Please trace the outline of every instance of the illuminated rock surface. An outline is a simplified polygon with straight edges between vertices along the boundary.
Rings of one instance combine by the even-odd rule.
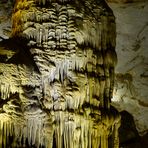
[[[135,57],[135,56],[140,53],[137,51],[143,51],[139,54],[143,54],[145,58],[148,54],[146,53],[148,45],[146,44],[148,43],[147,38],[147,27],[143,30],[143,25],[144,26],[146,26],[147,22],[147,8],[148,4],[147,4],[146,0],[145,3],[141,3],[121,4],[124,0],[119,0],[120,4],[111,4],[109,3],[116,17],[117,27],[117,44],[116,49],[118,57],[118,62],[116,72],[118,73],[116,79],[115,89],[118,90],[116,93],[114,93],[113,105],[121,111],[122,110],[126,110],[131,113],[134,117],[134,120],[137,128],[140,134],[142,135],[146,133],[148,128],[147,127],[148,123],[146,122],[148,121],[147,116],[147,86],[144,84],[148,81],[147,80],[145,73],[146,73],[146,69],[142,66],[141,62],[137,56],[135,63],[137,63],[141,67],[137,75],[134,74],[136,69],[133,69],[133,74],[131,75],[125,73],[129,71],[123,68],[130,66],[135,64],[131,61],[131,65],[127,63],[127,57],[131,58],[131,59]],[[6,38],[8,38],[11,30],[10,18],[11,14],[11,5],[8,5],[4,3],[0,6],[0,39],[2,38],[1,37]],[[140,30],[142,30],[141,38],[140,41],[143,37],[145,38],[140,46],[140,50],[136,51],[138,52],[133,52],[133,47],[138,47],[139,40],[137,43],[137,35]],[[9,56],[7,50],[7,56],[10,58],[13,52],[9,52]],[[137,90],[133,92],[133,89],[135,89],[135,83],[137,83],[136,88],[138,85],[138,89]],[[134,100],[132,99],[133,93],[137,93],[136,94],[136,96]],[[140,77],[141,72],[145,74]],[[129,90],[129,88],[132,88],[132,91]],[[122,97],[122,96],[126,96],[127,97]],[[143,0],[139,0],[140,2]],[[132,146],[130,147],[134,147],[136,146]],[[2,0],[3,2],[6,1]],[[124,50],[121,49],[124,48]],[[141,146],[144,147],[144,145]]]
[[[129,4],[117,4],[111,3],[110,5],[114,12],[116,18],[117,28],[117,42],[116,49],[118,57],[118,63],[116,69],[116,73],[114,97],[112,101],[114,106],[121,111],[125,110],[132,114],[138,131],[141,136],[146,134],[148,131],[148,84],[148,49],[147,51],[148,43],[148,23],[147,19],[148,15],[148,3],[146,0],[145,2]]]
[[[117,60],[115,50],[115,41],[116,37],[115,26],[115,19],[111,10],[103,0],[101,1],[54,0],[49,1],[45,0],[17,0],[14,7],[12,19],[13,21],[11,38],[8,40],[3,40],[0,44],[0,54],[1,58],[0,69],[0,93],[1,97],[0,102],[0,145],[5,148],[9,146],[14,147],[39,147],[41,146],[49,148],[55,147],[58,148],[106,148],[109,146],[115,148],[119,148],[119,142],[118,129],[120,125],[120,117],[117,110],[110,106],[113,91],[114,81],[114,70]]]

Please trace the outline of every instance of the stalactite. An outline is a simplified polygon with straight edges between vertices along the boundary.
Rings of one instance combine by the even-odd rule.
[[[10,144],[11,147],[36,147],[45,147],[50,148],[54,147],[61,148],[109,148],[109,143],[108,141],[110,134],[112,138],[112,147],[115,148],[119,147],[118,129],[120,125],[120,118],[117,111],[111,107],[110,103],[112,96],[114,81],[114,70],[117,60],[115,49],[115,26],[114,17],[112,11],[108,8],[103,0],[99,3],[94,0],[85,1],[73,0],[16,0],[14,8],[12,34],[12,39],[16,39],[21,38],[25,40],[23,47],[19,46],[20,51],[14,52],[11,56],[12,62],[6,64],[0,63],[0,94],[2,105],[0,105],[0,147],[6,147]],[[21,57],[15,58],[23,53],[23,61],[21,61]],[[28,61],[29,57],[32,60]]]

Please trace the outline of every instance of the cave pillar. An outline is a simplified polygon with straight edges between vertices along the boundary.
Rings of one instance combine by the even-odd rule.
[[[0,64],[0,92],[1,96],[0,101],[0,143],[4,148],[9,146],[14,147],[31,147],[64,148],[106,148],[111,147],[115,148],[119,147],[118,129],[120,124],[120,116],[117,110],[111,106],[111,101],[113,93],[114,81],[114,69],[117,62],[117,58],[115,50],[116,38],[116,31],[115,18],[112,11],[108,6],[104,0],[16,0],[12,18],[12,34],[9,40],[0,43],[0,48],[3,49],[7,46],[7,52]],[[9,50],[12,56],[7,56]],[[4,52],[4,50],[0,54],[1,56]],[[9,45],[11,42],[11,48]]]

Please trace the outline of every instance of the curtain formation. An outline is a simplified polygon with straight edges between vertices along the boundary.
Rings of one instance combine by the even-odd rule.
[[[5,148],[9,146],[14,147],[23,147],[68,148],[106,148],[110,147],[117,148],[119,147],[118,129],[120,125],[120,117],[118,113],[114,108],[110,106],[113,91],[114,79],[114,70],[117,60],[115,49],[115,40],[116,36],[115,27],[115,19],[111,10],[103,0],[16,0],[12,19],[13,23],[12,28],[12,35],[10,41],[3,41],[0,45],[0,55],[4,57],[0,64],[0,93],[1,97],[0,102],[0,145]],[[10,42],[11,48],[7,43]]]

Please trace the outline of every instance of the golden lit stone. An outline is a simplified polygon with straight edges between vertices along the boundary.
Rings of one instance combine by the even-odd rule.
[[[0,55],[10,55],[8,59],[0,62],[0,92],[1,96],[0,117],[4,112],[4,116],[8,116],[11,121],[0,120],[0,136],[1,144],[6,148],[9,144],[13,147],[26,147],[26,145],[38,147],[43,146],[50,148],[54,147],[59,148],[99,148],[107,148],[109,141],[113,148],[119,148],[118,130],[120,123],[120,117],[118,113],[114,108],[110,106],[114,81],[114,70],[117,60],[115,49],[115,25],[113,13],[103,0],[101,3],[94,0],[87,1],[49,0],[17,0],[15,4],[13,18],[12,38],[7,42],[15,42],[12,45],[14,52],[10,52],[8,47],[7,51],[1,50]],[[0,48],[5,47],[6,43],[3,43]],[[9,137],[13,137],[10,142]]]

